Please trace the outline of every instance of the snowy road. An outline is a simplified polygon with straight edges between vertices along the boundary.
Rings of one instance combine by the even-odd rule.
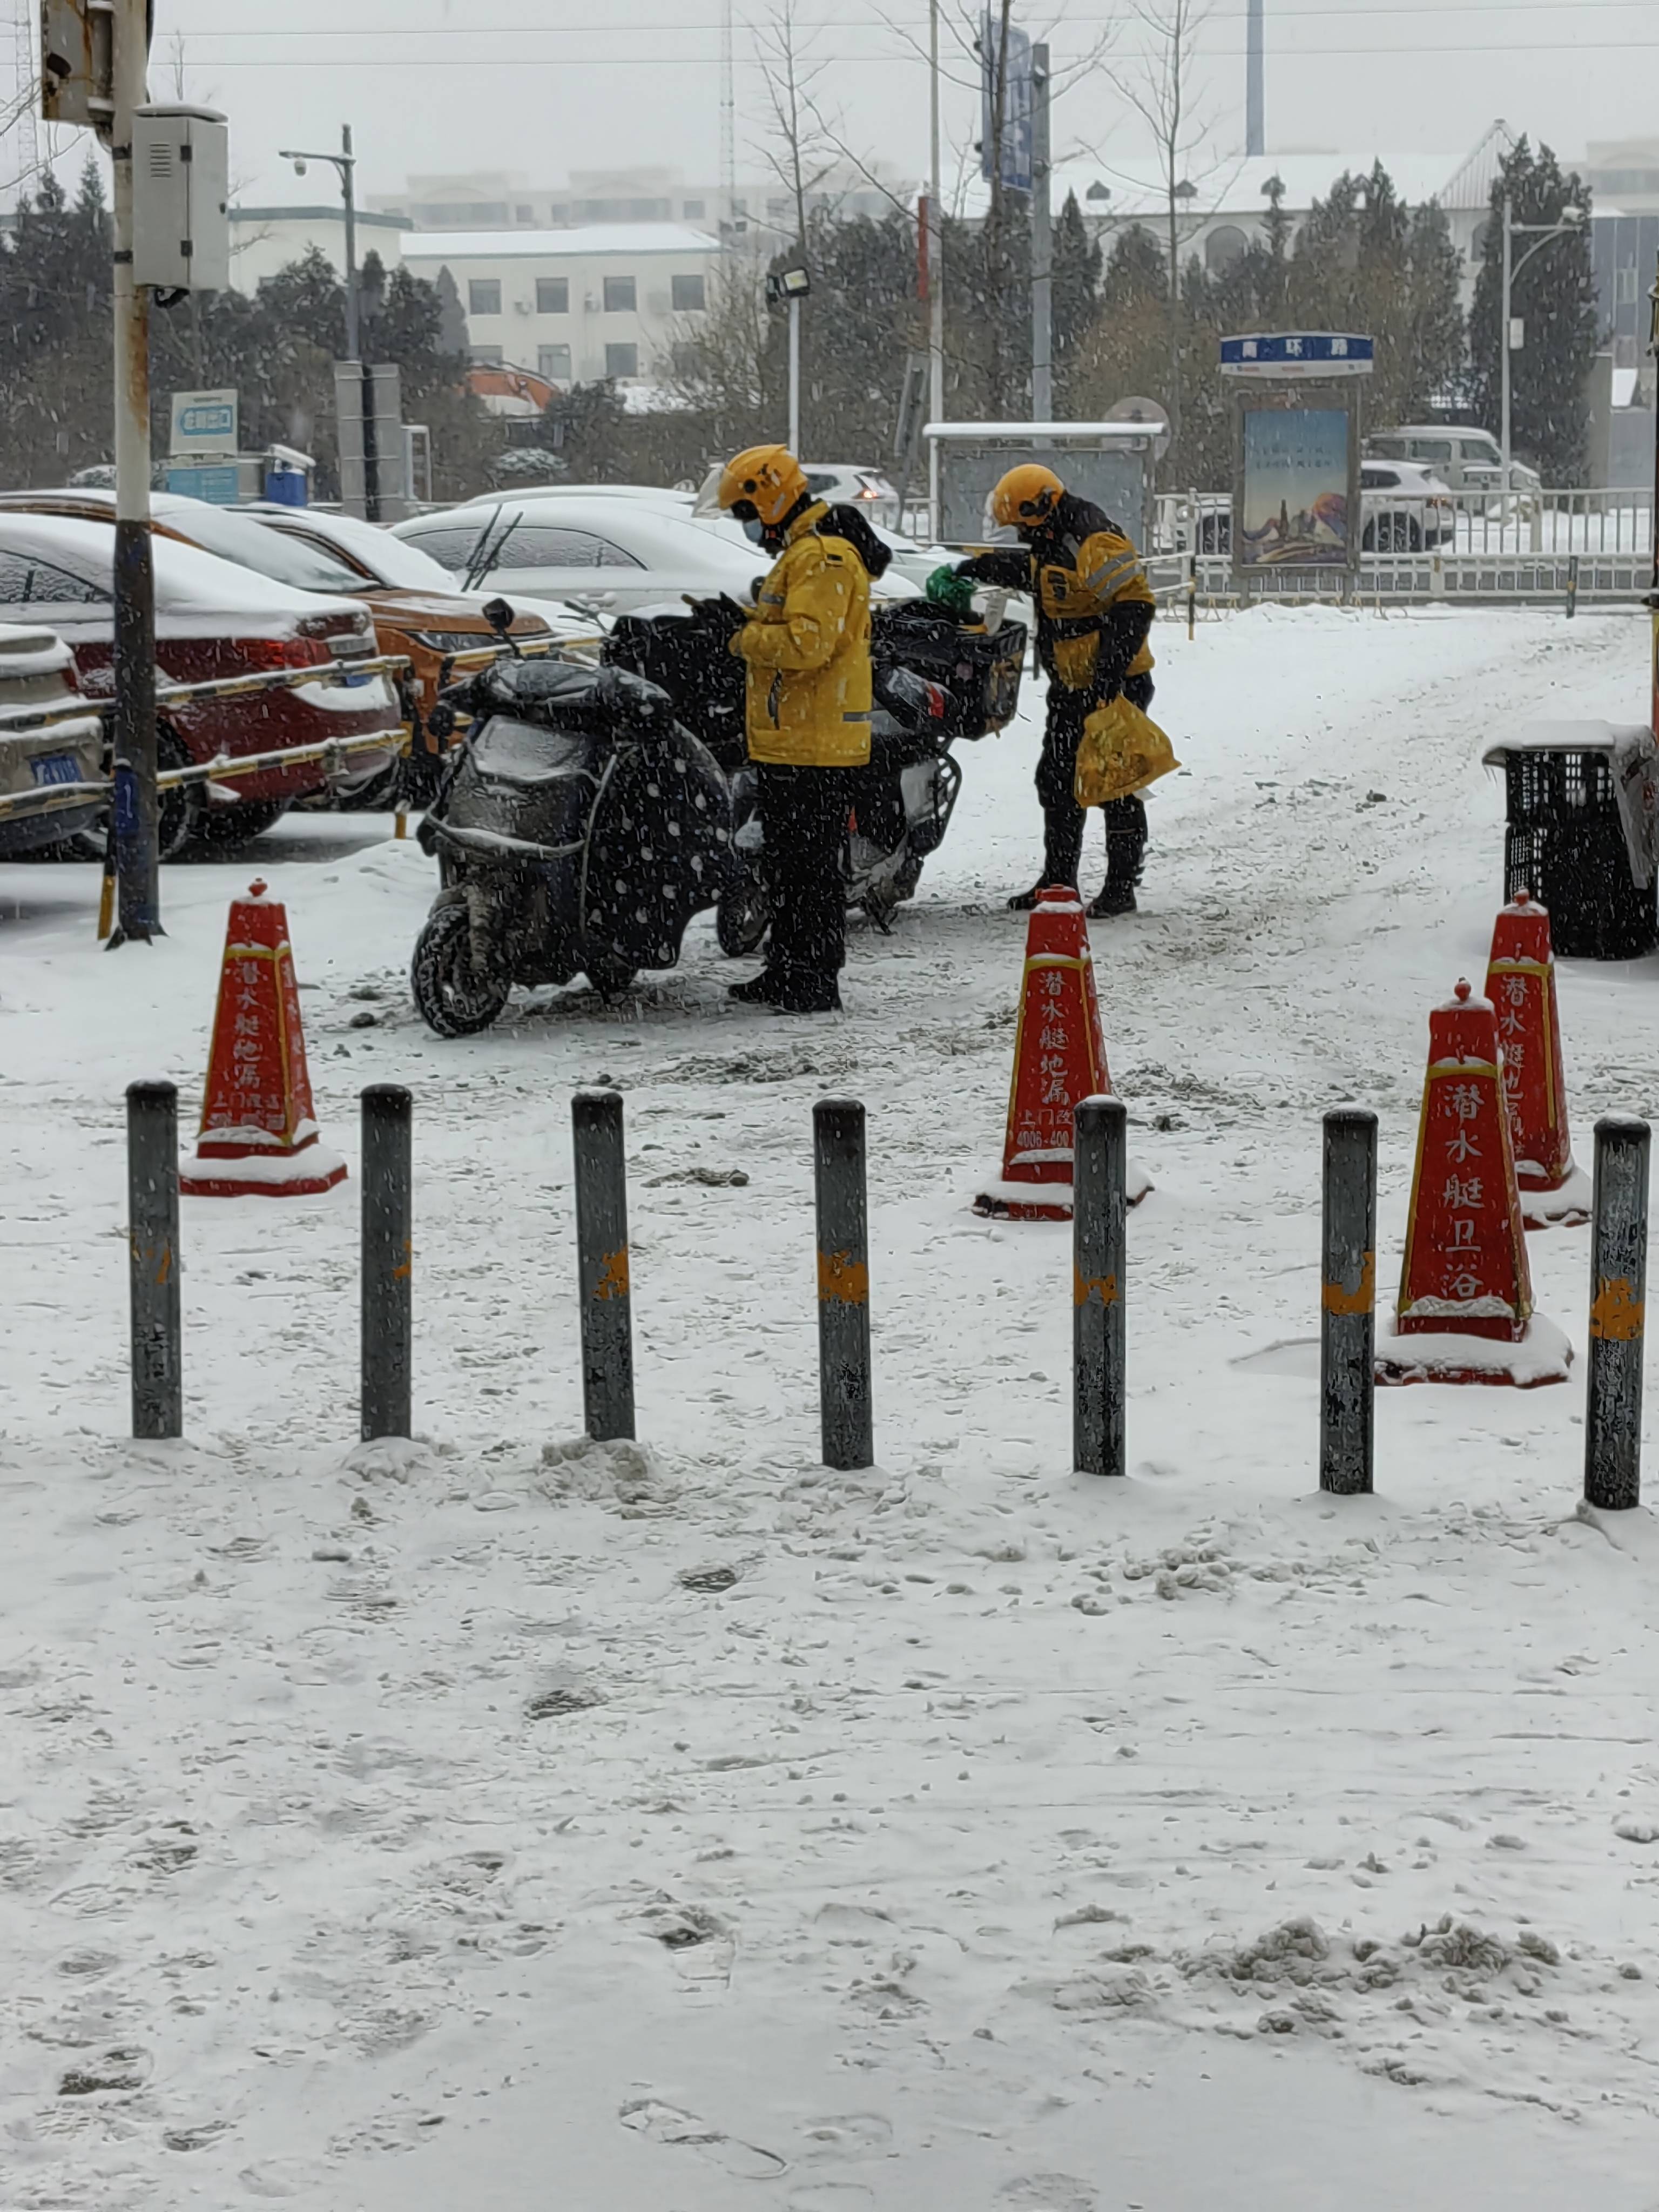
[[[431,884],[428,861],[349,823],[285,828],[257,857],[290,910],[324,1133],[355,1158],[357,1087],[404,1079],[417,1091],[417,1422],[424,1444],[355,1451],[355,1200],[186,1204],[186,1443],[126,1443],[121,1089],[162,1073],[198,1096],[227,895],[252,868],[170,870],[167,943],[112,957],[91,945],[89,871],[0,868],[0,1245],[9,1262],[1,1455],[0,2205],[162,2212],[283,2200],[307,2212],[1169,2212],[1654,2207],[1659,2084],[1659,1537],[1644,1512],[1610,1534],[1577,1518],[1583,1390],[1387,1393],[1379,1407],[1379,1498],[1336,1505],[1313,1488],[1319,1111],[1351,1097],[1382,1115],[1382,1280],[1395,1273],[1430,1003],[1482,965],[1500,886],[1502,793],[1474,764],[1480,740],[1539,714],[1636,718],[1647,697],[1645,624],[1625,615],[1273,611],[1162,635],[1159,706],[1191,773],[1162,787],[1142,915],[1093,931],[1111,1065],[1158,1192],[1131,1221],[1131,1481],[1103,1487],[1069,1473],[1069,1232],[977,1222],[965,1205],[1000,1147],[1022,928],[1000,906],[1036,858],[1030,729],[969,749],[957,822],[891,939],[854,935],[842,1018],[793,1024],[737,1010],[706,924],[678,969],[611,1015],[582,990],[520,1000],[493,1035],[444,1045],[416,1023],[401,977]],[[869,1103],[878,1472],[833,1477],[815,1464],[809,1108],[827,1090]],[[642,1455],[578,1449],[568,1093],[606,1077],[628,1095]],[[1580,1158],[1599,1111],[1659,1109],[1654,962],[1564,971],[1565,1053]],[[1583,1346],[1587,1237],[1533,1238],[1539,1303]]]

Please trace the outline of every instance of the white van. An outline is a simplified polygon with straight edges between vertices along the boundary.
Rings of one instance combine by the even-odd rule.
[[[1366,436],[1362,448],[1366,459],[1408,461],[1427,467],[1454,491],[1483,492],[1502,488],[1503,465],[1500,446],[1490,432],[1469,426],[1427,425],[1395,428]],[[1534,495],[1542,491],[1541,477],[1533,468],[1511,459],[1510,489]]]

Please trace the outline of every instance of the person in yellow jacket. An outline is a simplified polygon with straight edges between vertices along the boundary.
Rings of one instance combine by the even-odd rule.
[[[838,975],[844,961],[845,908],[839,860],[852,800],[848,772],[866,766],[870,757],[872,690],[869,571],[854,544],[823,527],[828,509],[812,498],[799,461],[781,444],[748,448],[726,465],[718,500],[776,560],[758,589],[754,612],[732,638],[731,649],[746,663],[746,727],[749,756],[758,768],[759,804],[773,911],[763,974],[731,989],[732,997],[789,1012],[821,1012],[840,1008]]]
[[[1047,722],[1036,781],[1045,823],[1044,872],[1036,886],[1008,901],[1013,910],[1030,910],[1043,884],[1077,884],[1086,819],[1073,796],[1077,751],[1087,714],[1121,693],[1143,711],[1152,703],[1153,658],[1146,643],[1156,602],[1134,547],[1121,528],[1096,505],[1068,492],[1053,470],[1028,463],[1005,473],[990,495],[991,518],[1019,533],[1019,546],[994,549],[957,565],[957,574],[1032,594],[1037,614],[1037,655],[1048,679]],[[1145,802],[1133,794],[1106,805],[1107,881],[1088,911],[1097,918],[1133,912],[1147,836]]]

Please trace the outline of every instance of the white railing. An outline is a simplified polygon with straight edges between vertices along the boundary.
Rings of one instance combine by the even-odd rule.
[[[1375,489],[1362,495],[1366,556],[1437,552],[1480,555],[1635,555],[1652,551],[1652,486],[1620,488],[1547,490],[1540,494],[1465,491],[1441,494],[1426,501]],[[1157,554],[1182,553],[1224,554],[1231,550],[1231,501],[1227,492],[1190,492],[1158,495],[1151,550]]]
[[[1651,577],[1649,554],[1446,552],[1366,556],[1353,582],[1340,570],[1322,578],[1315,572],[1261,567],[1252,570],[1242,595],[1229,557],[1162,553],[1146,560],[1148,577],[1165,610],[1181,613],[1191,592],[1200,606],[1233,605],[1269,599],[1278,603],[1346,604],[1364,607],[1417,602],[1557,602],[1563,605],[1590,601],[1638,603],[1646,598]]]

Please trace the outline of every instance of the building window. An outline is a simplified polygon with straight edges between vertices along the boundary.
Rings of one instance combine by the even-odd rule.
[[[469,349],[469,357],[473,365],[489,366],[501,365],[504,358],[503,349],[499,345],[472,345]]]
[[[529,225],[534,222],[534,213],[533,205],[527,204],[516,204],[514,209],[514,221],[520,225]]]
[[[571,349],[568,344],[539,345],[537,356],[538,374],[552,382],[568,383],[572,375]]]
[[[1634,266],[1625,266],[1615,270],[1615,303],[1620,306],[1634,305],[1638,292],[1638,271]]]
[[[767,218],[769,222],[776,224],[787,223],[790,215],[790,203],[786,198],[771,198],[767,200]]]
[[[468,313],[474,316],[494,316],[501,313],[501,285],[500,280],[485,280],[471,279],[468,284]]]
[[[603,303],[605,313],[632,312],[636,311],[636,284],[634,277],[605,276],[603,286]]]
[[[1212,274],[1220,274],[1233,266],[1247,252],[1249,241],[1243,229],[1235,225],[1223,223],[1212,229],[1205,240],[1203,247],[1206,266]]]
[[[706,204],[703,199],[686,199],[683,204],[683,219],[690,222],[699,222],[704,220],[706,214]]]
[[[441,229],[485,229],[504,227],[508,218],[506,204],[483,203],[416,204],[412,211],[416,226]]]
[[[672,307],[676,312],[701,312],[706,308],[705,280],[702,274],[674,274],[672,278]]]
[[[550,224],[556,227],[566,227],[569,222],[569,208],[568,204],[550,204],[549,218]]]
[[[749,211],[746,199],[740,198],[733,198],[731,203],[731,212],[733,218],[741,219],[746,218]]]
[[[568,279],[540,278],[536,279],[536,313],[546,315],[564,315],[569,312],[568,295],[569,291]]]
[[[605,375],[607,379],[632,379],[638,375],[638,347],[631,343],[611,343],[605,346]]]

